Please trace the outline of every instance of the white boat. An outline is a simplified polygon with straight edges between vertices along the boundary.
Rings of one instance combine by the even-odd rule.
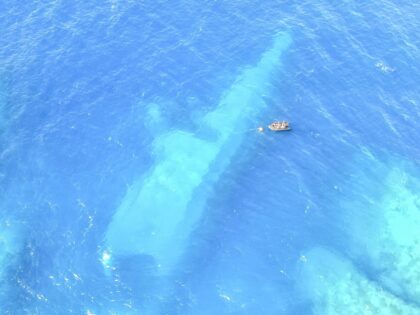
[[[274,131],[287,131],[291,130],[291,129],[288,122],[286,121],[276,121],[272,123],[267,127],[271,130]]]

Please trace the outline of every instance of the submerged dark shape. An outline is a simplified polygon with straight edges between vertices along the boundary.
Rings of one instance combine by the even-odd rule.
[[[102,254],[102,261],[106,269],[110,271],[114,268],[113,263],[119,256],[140,255],[152,256],[159,275],[169,275],[178,264],[189,245],[189,239],[204,212],[204,205],[214,186],[230,163],[245,137],[245,132],[249,130],[244,121],[250,122],[265,107],[265,103],[261,96],[271,92],[270,81],[281,68],[281,57],[291,44],[291,36],[287,33],[279,33],[275,37],[273,46],[264,52],[255,66],[245,68],[231,86],[223,95],[219,103],[202,117],[197,125],[203,126],[212,135],[210,139],[199,134],[181,129],[174,128],[157,135],[153,141],[152,152],[155,162],[152,168],[129,187],[118,208],[110,221],[105,237],[106,248]],[[160,110],[152,107],[150,111],[150,117],[160,124]]]

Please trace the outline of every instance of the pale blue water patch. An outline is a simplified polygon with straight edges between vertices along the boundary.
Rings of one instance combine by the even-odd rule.
[[[2,222],[0,228],[0,299],[1,303],[5,304],[9,303],[8,302],[7,298],[10,292],[10,275],[9,271],[15,261],[18,254],[21,248],[21,243],[19,231],[15,230],[16,223],[9,220],[5,218],[2,218]]]
[[[309,296],[313,302],[312,310],[314,314],[323,314],[323,315],[344,313],[349,314],[379,314],[383,315],[400,314],[419,314],[418,308],[414,305],[407,303],[383,289],[381,285],[364,277],[350,262],[335,252],[319,247],[306,252],[299,263],[301,269],[299,281],[303,294]]]
[[[3,85],[0,80],[0,122],[1,130],[3,131],[7,122],[6,119],[6,115],[5,111],[6,105],[6,95]]]
[[[11,112],[6,85],[3,80],[0,80],[0,176],[0,302],[3,308],[9,306],[11,303],[10,297],[14,296],[14,288],[15,284],[13,276],[16,271],[16,265],[23,246],[23,237],[24,223],[19,215],[21,205],[13,199],[22,197],[18,194],[10,187],[13,181],[8,175],[13,171],[12,167],[6,168],[6,161],[10,160],[10,156],[15,148],[6,141],[11,132],[10,127],[14,117],[9,113]]]
[[[420,187],[418,166],[402,159],[389,159],[385,163],[377,161],[372,161],[369,171],[370,177],[359,176],[360,185],[365,189],[359,189],[353,186],[352,191],[365,191],[360,195],[365,198],[356,204],[349,200],[341,201],[341,208],[346,209],[353,209],[352,220],[343,219],[348,222],[352,222],[348,226],[348,233],[355,236],[350,240],[349,253],[364,265],[369,271],[370,277],[374,278],[385,288],[406,300],[418,306],[419,293],[418,288],[420,269],[416,259],[420,241],[418,237],[417,228],[420,212],[420,201],[418,193]],[[368,182],[374,175],[384,184],[374,193],[366,194],[367,191],[371,191],[374,186]],[[349,211],[343,214],[348,217]],[[359,185],[358,181],[352,185]]]
[[[324,242],[324,248],[311,249],[302,254],[298,263],[299,287],[309,298],[316,314],[334,314],[340,309],[349,314],[415,314],[419,313],[418,294],[420,268],[417,262],[419,238],[417,233],[420,210],[419,187],[419,166],[398,157],[389,157],[365,151],[363,155],[357,155],[347,167],[353,170],[350,181],[337,184],[338,193],[341,197],[331,204],[331,216],[334,220],[334,224],[328,226],[340,236],[335,239]]]

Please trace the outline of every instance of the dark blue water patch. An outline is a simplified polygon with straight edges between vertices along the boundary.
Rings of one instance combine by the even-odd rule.
[[[410,139],[415,136],[412,132],[415,125],[414,121],[418,111],[413,104],[408,105],[406,93],[412,94],[409,90],[413,88],[412,81],[412,73],[401,74],[397,71],[390,73],[384,73],[376,68],[375,61],[362,55],[357,58],[359,64],[347,71],[348,67],[344,63],[334,59],[324,61],[320,55],[315,56],[297,51],[292,56],[287,66],[292,75],[285,77],[284,89],[280,91],[282,104],[286,104],[289,116],[301,123],[301,117],[311,117],[308,123],[314,123],[317,130],[331,128],[333,132],[329,136],[338,136],[352,143],[364,143],[389,147],[393,150],[403,151],[411,150],[411,155],[415,157],[415,147]],[[344,44],[337,45],[347,37],[341,37],[334,46],[326,46],[330,50],[349,51],[353,47],[348,47]],[[396,82],[400,82],[403,77],[406,81],[407,89],[395,90]],[[384,134],[390,139],[386,143],[382,141]],[[353,57],[360,55],[360,51],[354,50]],[[281,114],[284,110],[280,105],[278,110]],[[295,41],[300,42],[299,33]],[[332,36],[328,35],[327,39],[331,41]],[[365,88],[372,85],[375,87],[369,89]],[[317,87],[309,90],[308,86]],[[316,65],[322,65],[322,69]]]
[[[265,45],[257,49],[243,49],[233,58],[226,55],[228,49],[239,49],[235,46],[231,47],[224,45],[225,41],[215,46],[214,40],[223,38],[217,35],[212,39],[208,35],[182,43],[188,34],[194,31],[187,17],[168,15],[170,8],[165,4],[146,4],[132,4],[123,10],[117,7],[117,13],[113,13],[111,7],[94,8],[90,5],[74,6],[61,4],[52,6],[45,5],[28,20],[25,36],[32,39],[30,53],[35,59],[26,60],[26,64],[8,63],[4,66],[11,67],[10,71],[21,73],[21,77],[35,80],[19,83],[25,87],[25,94],[31,97],[31,102],[37,106],[37,113],[44,117],[50,109],[52,115],[88,107],[94,101],[102,100],[101,107],[105,112],[111,108],[119,107],[130,100],[131,96],[153,93],[156,89],[166,91],[166,94],[158,93],[163,97],[185,99],[193,90],[204,91],[211,89],[208,79],[214,76],[214,60],[220,60],[225,63],[218,66],[225,69],[228,61],[232,69],[243,62],[242,54],[253,50],[256,57]],[[23,45],[16,45],[13,52],[7,50],[7,55],[18,55]],[[198,53],[212,52],[214,55],[204,56],[195,62]],[[36,124],[33,111],[30,121]],[[213,48],[209,50],[208,42],[212,42]],[[189,87],[188,81],[197,86]],[[17,36],[12,31],[9,36]],[[238,41],[231,40],[236,46]],[[152,37],[152,33],[160,35]],[[224,49],[218,49],[222,44]],[[28,13],[20,12],[23,16]],[[118,101],[114,98],[118,94]],[[220,25],[224,24],[214,21]]]

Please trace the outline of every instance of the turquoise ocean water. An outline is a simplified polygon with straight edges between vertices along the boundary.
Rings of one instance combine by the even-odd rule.
[[[184,315],[243,314],[329,315],[334,314],[420,314],[420,88],[420,6],[410,1],[199,1],[71,1],[0,1],[0,314],[180,314]],[[290,120],[293,130],[287,133],[257,132],[257,128],[282,119]]]

